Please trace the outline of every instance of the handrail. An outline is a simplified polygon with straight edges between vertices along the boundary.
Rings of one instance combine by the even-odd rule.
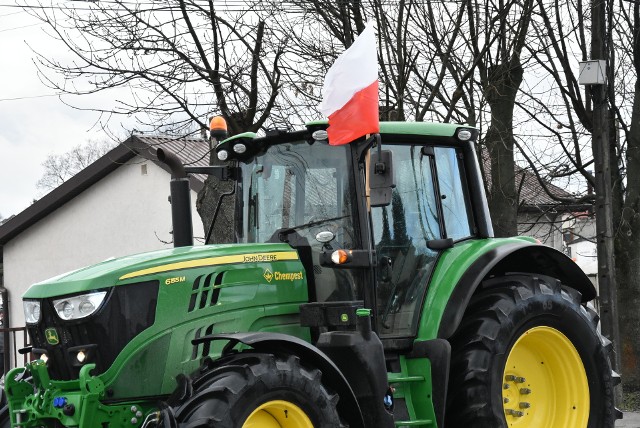
[[[27,332],[26,327],[12,327],[10,328],[0,328],[0,334],[3,338],[4,347],[3,356],[3,366],[0,375],[7,373],[10,369],[21,366],[25,366],[29,360],[29,354],[19,354],[17,350],[27,347]],[[20,334],[22,337],[22,345],[18,346]],[[20,364],[20,359],[22,360]]]

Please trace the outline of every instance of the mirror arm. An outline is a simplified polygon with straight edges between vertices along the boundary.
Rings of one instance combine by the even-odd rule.
[[[374,134],[373,138],[375,139],[377,146],[378,155],[378,159],[381,160],[382,158],[381,140],[381,136],[378,132],[377,134]],[[378,162],[375,164],[375,168],[374,172],[377,174],[384,174],[386,170],[386,164],[383,162]]]
[[[210,175],[215,177],[221,180],[226,181],[234,178],[233,168],[228,166],[185,166],[184,171],[188,174],[197,174]]]

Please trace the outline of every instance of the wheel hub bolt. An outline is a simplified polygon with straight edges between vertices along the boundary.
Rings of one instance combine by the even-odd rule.
[[[514,381],[517,383],[523,383],[527,380],[523,377],[515,377]]]
[[[505,413],[516,417],[520,417],[524,416],[524,413],[521,411],[514,410],[510,409],[506,409]]]
[[[509,387],[509,384],[505,383],[504,385],[503,383],[503,388],[505,389],[509,389],[510,385]]]
[[[505,377],[506,381],[515,381],[516,377],[517,376],[511,375],[506,375]]]
[[[531,389],[527,388],[521,388],[520,391],[521,394],[529,394],[531,393]]]
[[[508,400],[510,399],[505,397],[503,400],[506,405],[507,402],[508,404],[510,400]]]
[[[530,403],[526,402],[520,402],[519,405],[520,408],[525,409],[530,408]]]

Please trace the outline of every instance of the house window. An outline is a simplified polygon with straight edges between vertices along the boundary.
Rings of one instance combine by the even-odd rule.
[[[565,229],[563,232],[563,241],[567,244],[569,244],[573,242],[574,238],[573,229],[571,228],[569,229]]]

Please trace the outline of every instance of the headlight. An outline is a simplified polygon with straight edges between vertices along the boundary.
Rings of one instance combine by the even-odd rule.
[[[64,320],[74,320],[84,318],[92,314],[98,310],[105,298],[107,293],[105,290],[100,292],[97,292],[69,297],[53,301],[54,307],[59,317]]]
[[[41,314],[40,307],[40,301],[25,300],[23,303],[25,318],[26,323],[31,324],[36,324],[39,322]]]
[[[458,131],[457,135],[458,139],[462,141],[466,141],[470,139],[473,135],[473,133],[468,129],[462,129]]]

